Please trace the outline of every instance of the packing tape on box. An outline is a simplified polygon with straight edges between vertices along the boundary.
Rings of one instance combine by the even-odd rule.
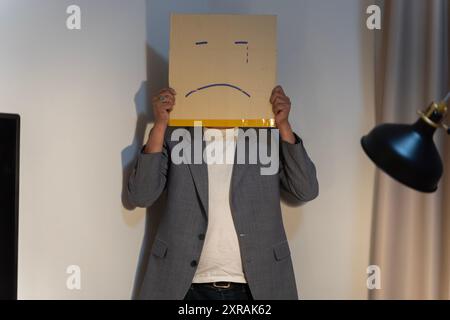
[[[262,127],[275,128],[275,119],[169,119],[169,126],[188,127],[194,126],[196,122],[201,122],[201,126],[212,127]]]

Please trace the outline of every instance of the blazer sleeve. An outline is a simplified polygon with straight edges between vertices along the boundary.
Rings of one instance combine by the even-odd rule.
[[[280,139],[280,169],[279,173],[282,187],[297,199],[301,201],[308,201],[312,200],[318,196],[319,189],[315,165],[309,157],[304,147],[302,139],[298,135],[294,133],[296,140],[294,144],[289,143]]]
[[[133,171],[130,176],[128,182],[128,198],[132,205],[139,207],[149,207],[159,198],[166,185],[169,162],[168,151],[166,142],[164,142],[162,152],[152,153],[144,153],[145,144],[141,149],[134,167]]]

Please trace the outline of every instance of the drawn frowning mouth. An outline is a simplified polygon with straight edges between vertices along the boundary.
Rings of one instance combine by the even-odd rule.
[[[184,96],[187,97],[194,93],[199,91],[202,90],[213,87],[220,86],[230,87],[234,89],[239,91],[245,95],[250,98],[251,97],[249,93],[248,93],[242,89],[234,85],[226,83],[219,83],[215,84],[211,84],[204,86],[198,88],[189,92]]]

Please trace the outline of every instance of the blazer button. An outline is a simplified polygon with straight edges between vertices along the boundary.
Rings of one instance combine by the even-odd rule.
[[[202,233],[198,235],[198,239],[200,240],[204,240],[205,238],[205,234]]]
[[[197,265],[197,261],[196,260],[192,260],[190,264],[192,267],[198,266]]]

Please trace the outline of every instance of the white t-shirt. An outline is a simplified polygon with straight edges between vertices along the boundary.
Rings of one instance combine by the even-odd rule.
[[[237,128],[225,129],[209,129],[205,128],[205,136],[208,136],[213,131],[216,133],[221,132],[223,137],[221,140],[213,139],[206,142],[205,156],[208,168],[208,195],[209,199],[208,218],[208,226],[203,248],[193,281],[195,283],[223,281],[246,283],[242,265],[239,243],[233,220],[229,202],[229,198],[230,186],[236,142]],[[222,154],[213,152],[213,149],[222,147]]]

